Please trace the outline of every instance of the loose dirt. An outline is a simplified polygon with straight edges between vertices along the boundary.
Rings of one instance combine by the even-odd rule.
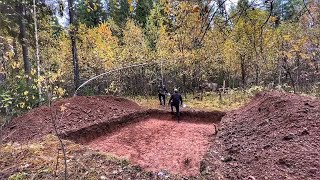
[[[55,119],[58,130],[58,132],[62,134],[73,131],[93,125],[108,121],[137,112],[143,109],[137,104],[127,99],[110,96],[94,96],[90,97],[79,96],[60,100],[54,103],[51,109],[47,106],[42,106],[32,110],[25,114],[12,120],[8,126],[2,132],[3,136],[2,138],[4,142],[15,141],[13,142],[25,143],[34,139],[38,139],[43,136],[54,132],[53,129],[52,119]]]
[[[118,131],[98,138],[86,144],[93,149],[111,153],[121,157],[127,158],[134,164],[139,165],[146,170],[155,172],[162,169],[167,170],[172,173],[186,175],[198,175],[201,160],[208,150],[209,144],[209,138],[215,133],[215,129],[213,123],[196,123],[171,121],[151,118],[124,127]]]
[[[320,103],[317,99],[292,94],[277,92],[263,92],[256,95],[254,99],[247,105],[235,111],[229,113],[221,120],[219,132],[210,148],[206,158],[206,169],[209,170],[208,178],[213,177],[223,179],[320,179]]]
[[[126,156],[135,164],[139,164],[148,170],[159,168],[168,169],[173,172],[196,174],[195,166],[199,167],[200,174],[195,178],[202,179],[304,179],[317,180],[320,176],[320,101],[314,98],[278,92],[263,92],[256,95],[251,102],[235,111],[228,112],[226,116],[221,112],[198,112],[188,111],[182,112],[182,123],[178,124],[168,112],[157,110],[146,110],[126,99],[111,97],[78,97],[62,100],[54,104],[54,109],[60,110],[62,105],[67,108],[62,112],[58,110],[57,123],[61,137],[80,143],[89,144],[93,148],[103,148],[98,150],[110,151],[121,156]],[[25,143],[30,141],[37,142],[37,139],[52,132],[50,117],[50,111],[48,107],[41,107],[13,120],[3,131],[5,142],[13,141],[21,143]],[[8,169],[3,177],[10,175],[10,168],[17,165],[24,167],[24,158],[14,160],[0,159],[0,168]],[[101,167],[101,160],[88,157],[83,163],[92,162],[84,169],[88,170]],[[143,176],[149,174],[142,170],[136,171],[129,168],[131,179],[148,179]],[[114,174],[111,179],[123,178],[125,166]],[[218,124],[219,128],[218,134],[214,136],[213,123]],[[81,173],[81,177],[90,178],[80,169],[75,174]],[[39,171],[28,166],[30,174]],[[101,173],[94,175],[98,180]],[[152,175],[150,179],[157,179],[158,177]],[[116,144],[116,147],[108,146],[112,143]],[[49,164],[49,168],[54,168],[54,164]],[[53,175],[48,171],[45,175]],[[12,159],[16,156],[13,151]],[[163,177],[163,173],[158,173]],[[108,169],[109,165],[104,167]],[[154,168],[151,164],[155,164]]]

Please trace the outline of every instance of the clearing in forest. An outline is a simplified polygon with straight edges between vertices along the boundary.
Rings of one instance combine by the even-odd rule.
[[[171,179],[180,179],[184,176],[192,176],[199,179],[320,179],[320,135],[319,131],[320,123],[320,101],[315,98],[279,92],[260,92],[249,103],[238,109],[224,113],[217,111],[210,112],[185,110],[181,113],[181,122],[178,123],[170,112],[154,109],[144,109],[133,102],[122,98],[101,96],[93,97],[76,97],[55,102],[52,108],[58,110],[57,125],[60,137],[72,141],[66,141],[68,152],[67,157],[69,161],[70,179],[88,178],[98,179],[104,176],[108,179],[161,179],[165,176]],[[52,127],[50,123],[49,108],[43,106],[12,120],[5,128],[2,135],[4,142],[15,142],[0,147],[0,175],[0,179],[6,179],[11,175],[20,172],[27,173],[26,177],[32,177],[37,176],[37,169],[44,168],[34,166],[42,165],[51,170],[41,174],[42,179],[51,179],[55,176],[54,171],[56,159],[57,148],[40,144],[42,151],[32,150],[35,146],[22,145],[30,142],[38,145],[42,137],[52,133]],[[122,161],[107,160],[101,152],[104,152],[129,159],[129,164]],[[40,163],[34,163],[32,159],[43,158]],[[49,151],[47,156],[33,154]],[[67,106],[64,112],[59,111],[62,105]],[[219,126],[217,136],[214,135],[216,131],[214,124]],[[61,167],[58,172],[60,178],[63,171]],[[77,146],[71,145],[77,142]]]

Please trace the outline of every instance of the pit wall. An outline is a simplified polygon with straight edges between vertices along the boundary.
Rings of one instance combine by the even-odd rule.
[[[120,117],[115,118],[101,123],[92,125],[87,127],[72,131],[69,131],[59,135],[61,138],[71,140],[77,143],[83,144],[101,136],[106,134],[111,133],[131,123],[135,123],[149,118],[160,118],[164,120],[176,120],[174,115],[171,112],[162,110],[152,109],[148,109],[148,110],[132,113],[128,115]],[[207,111],[181,111],[180,121],[185,121],[195,123],[210,123],[219,124],[222,118],[226,114],[225,112],[217,111],[205,112]]]

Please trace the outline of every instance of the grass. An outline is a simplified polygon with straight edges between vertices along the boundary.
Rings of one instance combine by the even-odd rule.
[[[220,96],[216,93],[205,93],[202,100],[201,101],[198,97],[196,99],[197,95],[187,94],[187,98],[183,97],[184,99],[184,104],[189,108],[194,109],[211,111],[212,110],[217,110],[224,111],[236,109],[245,104],[253,97],[256,92],[242,91],[238,91],[232,90],[227,93],[223,94],[222,95],[222,99],[220,99]],[[144,107],[151,108],[163,108],[159,105],[159,101],[157,96],[152,97],[148,97],[138,96],[131,99],[136,102],[140,105]],[[166,103],[168,102],[169,98],[170,97],[166,97]],[[166,107],[165,108],[168,108],[168,106]]]

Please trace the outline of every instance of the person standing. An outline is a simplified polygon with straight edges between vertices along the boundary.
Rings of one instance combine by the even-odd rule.
[[[165,105],[166,97],[166,95],[168,92],[165,86],[163,85],[164,86],[159,85],[158,88],[158,93],[160,104],[160,105]],[[163,104],[162,103],[163,101]]]
[[[183,102],[181,94],[179,93],[177,89],[174,89],[174,93],[172,94],[170,98],[169,103],[171,106],[171,110],[173,113],[173,107],[175,107],[176,111],[176,115],[178,119],[178,123],[179,122],[180,116],[179,106],[181,105],[182,107]]]

